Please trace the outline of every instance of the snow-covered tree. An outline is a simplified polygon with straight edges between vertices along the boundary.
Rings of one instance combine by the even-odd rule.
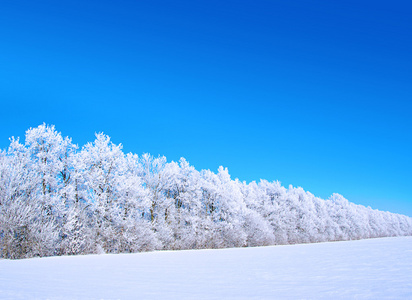
[[[122,145],[115,145],[107,135],[99,133],[93,143],[88,143],[79,151],[68,137],[64,137],[51,126],[43,125],[27,130],[24,145],[12,137],[9,149],[0,151],[0,258],[19,258],[54,255],[71,255],[91,253],[112,253],[146,251],[157,249],[190,249],[253,246],[329,241],[403,235],[412,235],[412,221],[410,217],[380,211],[351,203],[341,195],[333,194],[328,200],[323,200],[302,189],[291,186],[287,189],[278,182],[261,181],[248,183],[232,179],[227,169],[220,166],[216,173],[209,170],[198,171],[183,158],[176,162],[168,162],[164,156],[154,157],[149,154],[123,154]]]
[[[12,139],[11,144],[7,152],[2,152],[0,157],[0,240],[1,256],[7,258],[21,258],[37,256],[46,256],[54,254],[54,246],[57,241],[57,232],[55,228],[55,219],[50,215],[47,217],[43,215],[44,209],[42,203],[38,199],[38,183],[41,182],[36,171],[31,166],[30,155],[26,148],[16,140]]]

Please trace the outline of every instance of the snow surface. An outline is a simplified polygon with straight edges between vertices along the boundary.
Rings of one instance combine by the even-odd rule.
[[[213,250],[163,251],[146,253],[37,258],[22,260],[0,260],[0,299],[355,299],[412,299],[412,237],[396,237],[342,242]]]

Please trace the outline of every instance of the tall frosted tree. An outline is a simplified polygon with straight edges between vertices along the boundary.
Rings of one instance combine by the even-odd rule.
[[[12,139],[11,144],[7,152],[2,152],[0,157],[0,244],[2,251],[2,257],[9,258],[21,258],[37,256],[48,256],[54,254],[54,245],[57,241],[56,221],[53,215],[45,215],[44,202],[39,201],[39,193],[41,196],[41,189],[42,179],[36,169],[32,167],[32,164],[30,152],[17,140]]]
[[[406,235],[412,235],[412,219],[406,216],[384,212],[351,203],[341,195],[333,194],[328,200],[323,200],[300,188],[291,187],[285,188],[278,182],[261,181],[248,183],[232,179],[227,169],[220,166],[216,173],[209,170],[198,171],[183,158],[176,162],[169,162],[162,156],[123,154],[122,145],[113,144],[110,138],[102,133],[97,134],[94,142],[87,144],[79,150],[68,137],[63,137],[54,127],[43,124],[27,131],[24,145],[17,139],[12,138],[8,150],[0,150],[0,258],[24,258],[36,256],[67,255],[94,253],[125,253],[163,249],[190,249],[253,246],[315,242]]]

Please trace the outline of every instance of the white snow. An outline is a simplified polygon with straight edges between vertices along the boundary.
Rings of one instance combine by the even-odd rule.
[[[0,299],[355,299],[412,299],[412,237],[397,237],[352,241],[311,244],[213,250],[163,251],[146,253],[37,258],[22,260],[0,260]]]

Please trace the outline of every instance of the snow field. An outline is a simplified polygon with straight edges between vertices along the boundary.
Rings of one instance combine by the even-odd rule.
[[[23,260],[0,260],[0,299],[412,299],[412,237],[395,237],[352,241],[265,247],[210,250],[165,251],[130,254],[118,254],[35,258]]]

